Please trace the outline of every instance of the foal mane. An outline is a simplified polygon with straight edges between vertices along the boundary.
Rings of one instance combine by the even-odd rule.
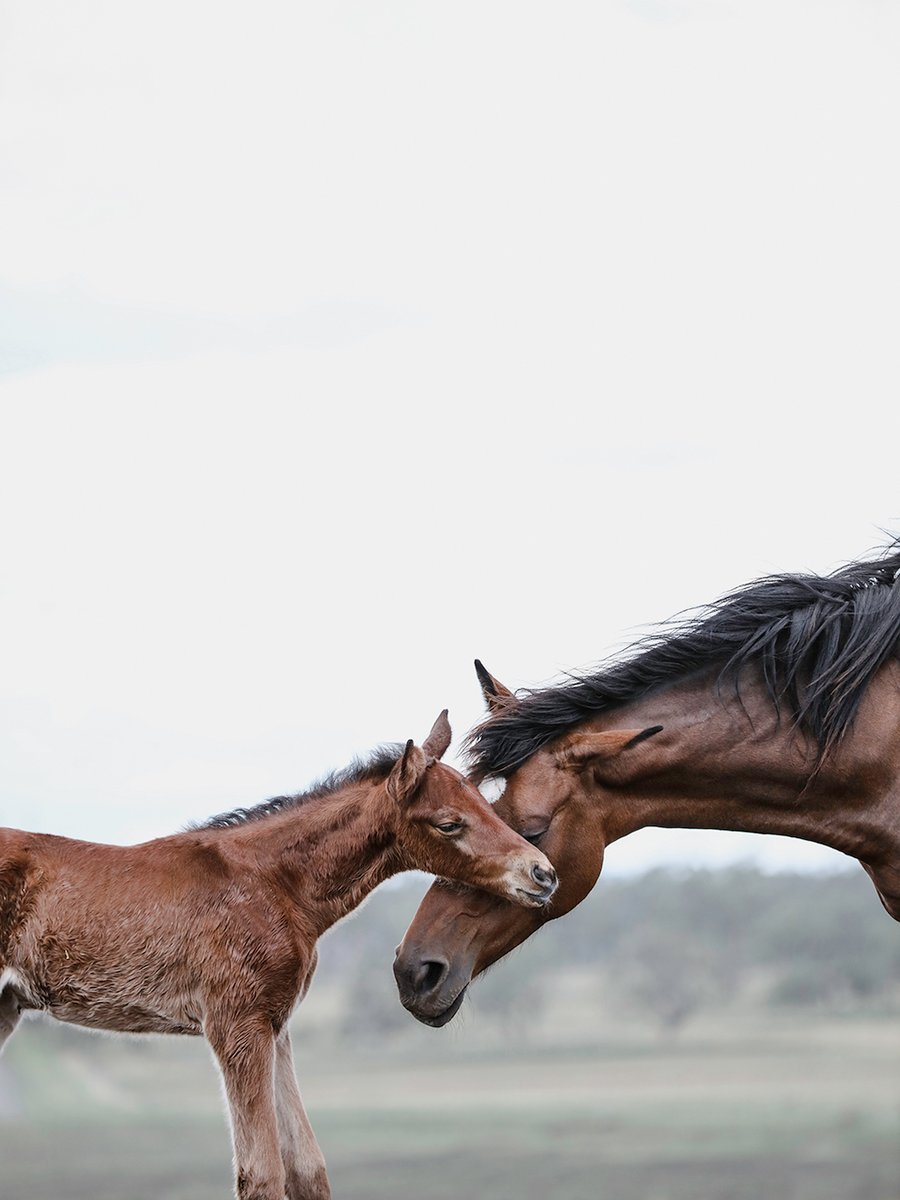
[[[702,670],[718,671],[717,688],[730,681],[739,693],[741,671],[752,664],[759,666],[766,692],[779,715],[784,707],[796,723],[817,744],[820,761],[838,744],[853,722],[863,694],[877,670],[891,657],[900,657],[900,542],[898,538],[877,558],[853,562],[828,575],[784,574],[766,577],[736,589],[691,616],[673,619],[626,650],[626,657],[589,674],[575,674],[563,685],[525,691],[473,729],[465,741],[474,780],[508,775],[545,744],[590,717],[641,698],[652,691]]]
[[[333,795],[355,784],[383,781],[387,777],[401,755],[404,747],[400,744],[386,744],[378,747],[366,759],[356,759],[346,767],[332,772],[321,780],[313,784],[309,790],[292,796],[279,796],[269,799],[249,808],[240,808],[214,816],[203,822],[189,825],[191,831],[207,829],[225,829],[258,821]]]

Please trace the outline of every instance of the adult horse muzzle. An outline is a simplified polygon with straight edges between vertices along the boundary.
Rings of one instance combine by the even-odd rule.
[[[472,964],[455,964],[452,970],[446,959],[435,957],[430,958],[402,945],[398,947],[393,969],[401,1004],[420,1022],[438,1028],[448,1023],[457,1013],[463,1002],[471,977]]]

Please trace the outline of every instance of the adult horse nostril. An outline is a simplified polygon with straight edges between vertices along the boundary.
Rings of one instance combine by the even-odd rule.
[[[419,965],[415,980],[415,990],[421,997],[435,990],[442,983],[448,972],[450,966],[446,961],[438,960],[426,960]]]
[[[540,886],[546,888],[555,886],[557,879],[556,872],[552,867],[545,869],[536,863],[532,866],[531,875],[532,879]]]

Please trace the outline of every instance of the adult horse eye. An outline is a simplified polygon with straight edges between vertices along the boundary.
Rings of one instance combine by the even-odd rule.
[[[523,832],[521,835],[526,841],[533,845],[538,845],[538,844],[547,832],[547,827],[533,832]]]

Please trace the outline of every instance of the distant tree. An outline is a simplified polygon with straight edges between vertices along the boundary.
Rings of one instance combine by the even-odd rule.
[[[634,1006],[648,1014],[667,1032],[677,1032],[698,1009],[715,997],[717,991],[714,966],[707,951],[698,941],[668,930],[645,927],[635,933],[630,942],[628,956],[621,956],[617,988],[626,1005]]]

